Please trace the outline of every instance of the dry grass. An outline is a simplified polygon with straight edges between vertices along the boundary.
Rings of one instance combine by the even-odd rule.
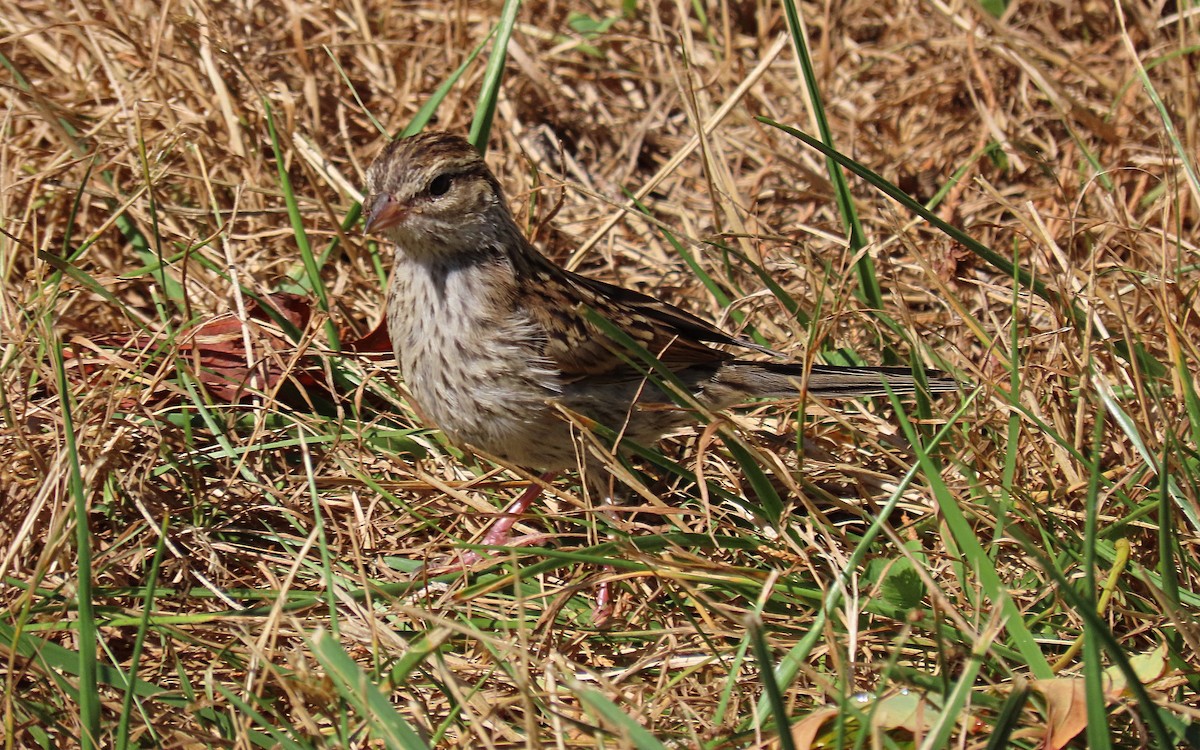
[[[490,31],[500,10],[477,3],[17,3],[0,9],[4,140],[0,141],[0,685],[6,747],[75,747],[87,726],[88,622],[97,627],[99,674],[99,744],[152,747],[383,746],[388,716],[358,704],[337,665],[356,664],[429,743],[447,747],[651,747],[638,728],[678,747],[773,747],[778,727],[758,711],[766,686],[755,648],[800,661],[780,668],[782,699],[791,720],[865,692],[880,710],[848,719],[847,738],[869,725],[906,747],[937,728],[931,704],[943,702],[976,718],[949,729],[959,746],[982,747],[997,730],[1030,747],[1057,721],[1042,692],[1022,705],[1013,686],[1043,676],[1079,633],[1108,627],[1130,659],[1168,649],[1162,670],[1134,661],[1150,697],[1112,696],[1114,743],[1154,741],[1146,714],[1187,722],[1200,715],[1197,447],[1197,194],[1137,73],[1141,61],[1193,164],[1197,153],[1196,14],[1177,19],[1161,4],[1110,5],[1032,0],[998,21],[969,6],[863,1],[801,8],[835,144],[977,239],[1034,274],[1053,294],[1044,299],[856,178],[850,183],[883,294],[881,311],[861,300],[823,157],[754,116],[816,132],[780,7],[766,1],[713,4],[704,25],[688,3],[642,3],[590,40],[569,29],[570,12],[619,16],[610,3],[526,2],[513,37],[490,145],[491,161],[547,254],[732,325],[746,325],[798,359],[849,350],[871,364],[910,353],[981,388],[899,415],[886,403],[807,406],[800,441],[794,411],[736,418],[743,444],[700,430],[663,447],[707,488],[642,463],[633,466],[637,514],[607,520],[566,480],[524,530],[551,536],[482,574],[426,584],[413,570],[471,540],[525,482],[422,431],[388,360],[333,352],[327,320],[351,341],[378,321],[389,254],[344,225],[365,167],[384,141],[366,112],[396,133]],[[186,344],[188,327],[228,312],[246,321],[250,295],[287,290],[318,299],[284,201],[293,192],[327,297],[294,345],[271,346],[261,324],[244,324],[256,355],[292,376],[230,404],[205,396]],[[621,190],[640,191],[678,156],[642,201],[733,301],[724,309],[651,221],[628,210]],[[439,107],[437,128],[467,131],[490,47]],[[929,710],[915,740],[883,707],[903,687]],[[1115,655],[1086,651],[1062,664],[1058,686],[1069,692]],[[617,624],[593,624],[591,584],[616,580]],[[948,435],[925,457],[898,426],[923,415],[922,440],[949,422]],[[1112,569],[1115,595],[1092,624],[1083,615]],[[136,654],[140,689],[124,729],[125,676]],[[140,332],[157,335],[157,357],[112,343]],[[849,569],[848,590],[827,618],[816,613]],[[82,554],[75,520],[86,502],[91,555]],[[881,535],[859,544],[875,515],[892,506]],[[1018,636],[1000,589],[1008,590],[1030,640]],[[82,565],[96,611],[80,606]],[[900,493],[896,483],[923,457],[916,480]],[[280,179],[268,104],[288,182]],[[752,262],[783,288],[771,295]]]

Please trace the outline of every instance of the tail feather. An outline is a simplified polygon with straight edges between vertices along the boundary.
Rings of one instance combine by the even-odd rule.
[[[735,360],[722,364],[711,384],[717,387],[705,389],[715,401],[731,404],[748,396],[775,398],[797,397],[802,392],[821,398],[845,398],[886,395],[889,389],[896,394],[915,393],[919,388],[910,368],[888,367],[814,365],[805,372],[804,366],[797,364]],[[962,387],[960,383],[936,370],[928,369],[924,371],[925,384],[930,393],[956,391]],[[724,389],[731,389],[732,393],[724,393]]]

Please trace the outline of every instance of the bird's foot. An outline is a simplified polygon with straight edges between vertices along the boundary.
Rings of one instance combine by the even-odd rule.
[[[593,612],[593,624],[598,627],[603,628],[615,622],[615,608],[612,598],[612,582],[609,577],[615,572],[614,566],[606,565],[601,568],[601,580],[594,585],[595,605]]]
[[[498,559],[503,557],[504,550],[463,550],[451,554],[443,560],[431,562],[418,569],[416,576],[438,576],[458,572],[466,572],[485,562],[494,562]],[[508,539],[495,545],[510,548],[514,548],[536,544],[551,538],[552,534],[544,533],[524,535]]]
[[[488,547],[511,547],[524,546],[549,538],[550,534],[532,534],[514,538],[512,532],[514,525],[528,510],[544,491],[544,485],[554,478],[553,472],[541,475],[541,481],[531,485],[494,520],[479,544]],[[419,570],[419,574],[427,575],[440,575],[448,573],[466,571],[478,564],[493,557],[492,553],[485,551],[468,550],[451,556],[449,560],[428,564]]]

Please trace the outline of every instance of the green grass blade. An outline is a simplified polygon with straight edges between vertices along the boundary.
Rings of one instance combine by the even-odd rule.
[[[865,237],[850,189],[840,167],[834,159],[826,154],[826,164],[851,251],[857,255],[856,266],[862,298],[873,311],[883,310],[882,293],[874,268],[873,261],[869,254],[860,252],[866,244]],[[803,32],[803,27],[794,0],[783,0],[783,6],[789,32],[803,77],[821,141],[830,149],[834,148],[833,132],[826,117],[821,97],[821,92]]]
[[[863,533],[858,544],[847,560],[841,581],[836,585],[830,585],[818,612],[809,625],[807,634],[775,666],[776,680],[783,686],[790,685],[808,659],[812,651],[824,636],[826,623],[841,601],[849,576],[863,564],[873,541],[882,533],[886,521],[899,505],[902,495],[915,479],[922,466],[920,462],[912,465],[900,480],[886,502],[882,504],[871,524]],[[966,399],[938,432],[929,441],[927,449],[931,450],[949,435],[951,429],[966,413],[974,399],[973,395]],[[762,720],[771,709],[761,699],[756,714]]]
[[[761,622],[756,615],[752,615],[752,620],[748,623],[747,635],[759,666],[759,675],[764,689],[765,703],[770,709],[770,714],[775,724],[779,745],[782,750],[795,750],[788,715],[781,688],[776,677],[776,670],[771,667],[774,663],[763,631]]]
[[[288,173],[283,147],[278,134],[272,109],[269,99],[265,96],[261,98],[276,166],[276,173],[280,191],[283,196],[289,220],[304,269],[308,287],[316,296],[319,309],[326,313],[330,311],[328,294],[321,276],[320,266],[310,244],[297,198]],[[328,344],[335,349],[340,348],[339,338],[333,320],[328,317],[325,322],[325,330]]]
[[[475,114],[469,133],[468,139],[481,153],[485,153],[507,58],[507,48],[521,4],[520,0],[506,0],[501,12],[490,58],[485,72]]]
[[[399,138],[408,137],[421,131],[433,117],[437,109],[466,71],[487,45],[489,41],[496,36],[499,26],[493,28],[483,40],[473,48],[466,58],[446,80],[441,83],[430,97],[418,110],[410,122],[401,132]]]
[[[309,640],[312,653],[326,671],[338,693],[356,710],[371,729],[372,736],[382,740],[388,749],[407,750],[426,750],[428,746],[395,708],[379,688],[345,651],[338,642],[325,632],[319,631]]]
[[[1187,183],[1194,199],[1200,201],[1200,178],[1190,155],[1194,152],[1194,144],[1189,148],[1182,143],[1172,117],[1143,65],[1139,54],[1126,29],[1124,10],[1120,7],[1115,8],[1122,31],[1122,38],[1143,88],[1158,114],[1164,131],[1187,178]]]
[[[315,536],[320,555],[320,564],[321,576],[324,582],[323,591],[328,613],[328,622],[331,634],[334,639],[338,638],[340,630],[336,598],[341,587],[336,580],[333,557],[329,548],[321,502],[321,494],[317,487],[312,457],[304,426],[296,425],[296,439],[299,446],[312,507],[313,519],[313,528],[311,533]]]
[[[953,746],[949,736],[959,725],[960,718],[964,716],[972,702],[977,677],[987,655],[988,642],[979,641],[973,644],[973,652],[954,679],[952,689],[937,714],[937,719],[926,736],[920,750],[936,750]]]
[[[917,457],[919,466],[932,491],[947,528],[973,573],[977,576],[984,592],[994,604],[999,606],[1005,617],[1005,627],[1014,646],[1026,660],[1026,664],[1036,679],[1048,679],[1054,676],[1049,663],[1032,633],[1028,630],[1023,615],[1010,595],[1006,584],[980,542],[973,526],[968,520],[957,500],[942,480],[940,471],[932,459],[931,452],[922,441],[918,432],[902,411],[900,402],[892,395],[892,402],[901,426]],[[962,585],[967,589],[971,582],[963,580]]]
[[[1109,658],[1110,663],[1126,678],[1126,686],[1157,743],[1157,747],[1178,747],[1175,741],[1185,736],[1188,730],[1182,720],[1163,709],[1152,699],[1135,671],[1125,650],[1104,619],[1096,613],[1092,602],[1081,597],[1069,581],[1054,565],[1052,560],[1048,559],[1041,547],[1027,539],[1017,536],[1026,552],[1035,558],[1054,579],[1059,593],[1072,607],[1076,616],[1082,619],[1089,639],[1095,639]]]
[[[595,713],[605,723],[614,728],[617,733],[628,741],[636,750],[666,750],[666,746],[624,712],[604,694],[599,691],[574,682],[572,691],[578,699]]]
[[[81,736],[80,743],[84,750],[101,746],[100,721],[100,700],[97,677],[98,667],[97,632],[92,586],[93,574],[91,553],[92,545],[89,522],[89,504],[83,481],[73,415],[73,399],[60,342],[55,338],[51,351],[57,376],[63,425],[64,447],[69,468],[68,493],[72,499],[76,534],[76,594],[79,636],[79,701]]]
[[[1158,461],[1144,441],[1138,429],[1136,421],[1122,408],[1105,382],[1103,374],[1095,371],[1094,377],[1099,385],[1097,389],[1105,410],[1119,426],[1124,434],[1149,469],[1157,471],[1159,467]],[[1166,489],[1178,509],[1190,523],[1194,532],[1200,532],[1200,513],[1171,473],[1159,475],[1159,480],[1166,485]]]
[[[221,683],[212,683],[215,690],[227,699],[240,712],[251,719],[263,732],[251,732],[248,737],[255,745],[265,748],[283,748],[287,750],[313,750],[314,746],[300,744],[276,725],[277,722],[265,716],[259,711],[225,685]],[[242,733],[227,725],[225,729],[227,736],[232,737]]]
[[[123,750],[128,746],[129,726],[135,695],[134,687],[146,637],[149,631],[151,613],[154,611],[155,593],[159,573],[166,548],[166,539],[170,526],[170,515],[164,515],[159,537],[147,576],[142,606],[143,610],[130,658],[129,675],[122,702],[122,708],[114,745],[119,750]],[[152,722],[146,722],[149,727]]]
[[[1006,700],[997,715],[994,724],[994,729],[989,738],[985,750],[1007,750],[1011,747],[1010,742],[1011,735],[1020,727],[1020,722],[1023,710],[1028,702],[1031,692],[1027,682],[1023,680],[1016,680],[1013,685]]]

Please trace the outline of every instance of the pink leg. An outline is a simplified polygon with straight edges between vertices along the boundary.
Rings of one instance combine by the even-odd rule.
[[[512,528],[516,522],[541,495],[545,489],[542,482],[548,483],[556,476],[556,472],[548,472],[540,476],[541,482],[532,484],[501,514],[495,520],[486,533],[481,543],[490,546],[500,546],[508,544],[511,539]]]
[[[543,483],[548,483],[556,476],[556,472],[548,472],[541,475],[541,482],[532,484],[494,520],[481,541],[481,545],[494,546],[512,546],[512,528],[519,519],[540,496],[544,490]],[[426,571],[441,574],[464,570],[484,560],[488,553],[470,550],[455,556],[457,561],[432,567],[426,566]],[[532,543],[541,537],[536,535],[526,540],[522,539],[517,542]]]
[[[596,603],[593,615],[593,623],[601,628],[607,625],[614,614],[614,606],[612,600],[612,590],[611,583],[606,577],[595,585],[595,599]],[[615,570],[612,566],[604,565],[601,570],[603,575],[612,574]]]

